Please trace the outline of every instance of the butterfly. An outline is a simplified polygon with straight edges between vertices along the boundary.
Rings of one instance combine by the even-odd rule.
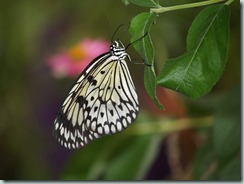
[[[71,149],[77,149],[102,136],[109,135],[119,132],[127,128],[138,117],[139,107],[138,96],[129,71],[127,66],[126,59],[131,60],[130,56],[126,52],[126,48],[119,39],[118,41],[112,41],[109,52],[103,54],[97,57],[85,68],[71,88],[66,97],[60,109],[54,122],[54,136],[59,143],[66,148]]]

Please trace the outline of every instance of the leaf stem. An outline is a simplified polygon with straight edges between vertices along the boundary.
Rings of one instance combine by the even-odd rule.
[[[229,0],[224,4],[226,5],[230,5],[234,0]]]
[[[203,6],[209,5],[222,2],[227,1],[225,0],[209,0],[207,1],[199,2],[195,3],[191,3],[187,4],[179,5],[168,7],[152,8],[150,10],[151,13],[164,13],[164,12],[177,10],[191,8]],[[229,4],[234,0],[229,0],[227,3],[229,2]]]

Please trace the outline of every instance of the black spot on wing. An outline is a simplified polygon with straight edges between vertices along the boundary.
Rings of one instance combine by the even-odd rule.
[[[109,111],[110,113],[112,117],[114,115],[114,111],[112,110]]]
[[[93,76],[91,74],[90,77],[89,75],[87,79],[90,84],[93,80]]]
[[[80,103],[78,104],[83,104],[84,100],[84,97],[83,96],[79,96],[76,98],[76,102]]]
[[[95,108],[94,106],[94,114],[98,109],[97,105]]]
[[[123,107],[120,103],[120,105],[117,106],[123,111]]]
[[[97,80],[93,80],[91,84],[91,85],[96,86],[97,82]]]

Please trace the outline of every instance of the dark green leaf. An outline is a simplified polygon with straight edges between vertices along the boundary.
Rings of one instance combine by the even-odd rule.
[[[153,65],[154,63],[154,59],[155,55],[153,46],[151,38],[149,34],[150,29],[156,17],[156,14],[152,13],[141,13],[132,19],[129,30],[132,36],[131,42],[138,40],[133,45],[136,50],[143,58],[145,63],[144,84],[147,91],[149,95],[154,101],[158,106],[161,110],[163,108],[156,96],[156,78]]]
[[[114,160],[111,160],[105,174],[105,180],[142,180],[145,175],[146,172],[150,166],[157,153],[159,144],[161,140],[162,137],[157,135],[157,136],[153,135],[155,136],[144,136],[136,137],[136,138],[132,144],[119,154],[117,156]]]
[[[84,149],[82,149],[75,151],[65,168],[62,178],[62,179],[69,180],[96,180],[100,178],[104,173],[104,170],[106,170],[108,164],[113,157],[123,150],[129,145],[130,145],[132,138],[127,138],[123,137],[123,133],[119,134],[113,135],[113,139],[111,136],[106,136],[102,138],[96,140],[92,143],[87,145]],[[119,142],[120,144],[117,143]]]
[[[155,74],[153,64],[151,67],[147,66],[145,66],[144,73],[144,85],[147,91],[150,96],[154,101],[157,104],[158,108],[162,109],[164,108],[162,104],[161,104],[156,96],[156,76]]]
[[[205,179],[207,178],[204,178],[205,173],[209,170],[210,164],[213,162],[214,158],[214,154],[212,150],[211,139],[208,139],[202,146],[198,151],[194,159],[193,166],[193,178],[196,180],[200,180]]]
[[[217,109],[214,125],[213,130],[213,144],[215,153],[221,163],[220,164],[225,163],[225,161],[234,155],[237,155],[240,149],[241,139],[241,104],[241,99],[240,88],[237,88],[227,95],[219,105]]]
[[[202,96],[209,92],[222,75],[225,65],[228,51],[229,31],[229,7],[222,5],[216,5],[204,9],[195,19],[190,28],[187,39],[187,53],[186,53],[178,58],[168,60],[165,64],[157,79],[159,85],[175,90],[185,95],[193,98],[197,98]]]
[[[136,5],[148,7],[160,7],[160,6],[158,1],[160,0],[130,0],[128,1]]]
[[[241,129],[241,117],[240,110],[241,104],[240,95],[240,88],[236,88],[226,95],[216,108],[216,112],[215,119],[210,136],[206,142],[198,151],[194,160],[193,169],[193,173],[194,179],[221,180],[239,180],[241,175],[240,168],[240,161]]]
[[[92,168],[94,167],[92,166],[99,162],[100,167],[103,167],[103,163],[106,162],[107,157],[105,156],[109,154],[107,148],[107,143],[109,143],[108,137],[104,137],[104,138],[96,140],[91,144],[87,145],[86,148],[75,151],[72,156],[65,168],[64,172],[62,176],[62,179],[69,180],[87,180],[91,179],[93,180],[98,178],[99,171],[99,168],[94,172]],[[99,153],[98,155],[98,151],[99,149]]]
[[[240,182],[241,178],[241,159],[239,158],[235,158],[235,157],[229,161],[224,167],[219,170],[218,175],[219,176],[218,179],[221,180],[226,180],[224,181],[230,180],[228,181],[239,180]]]

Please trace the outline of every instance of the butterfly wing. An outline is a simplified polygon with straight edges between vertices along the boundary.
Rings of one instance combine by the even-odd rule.
[[[95,90],[89,86],[86,98],[89,99],[88,107],[91,108],[86,119],[86,127],[91,131],[100,136],[101,135],[112,134],[123,130],[136,119],[139,109],[138,97],[128,69],[125,60],[115,61],[112,60],[107,66],[107,70],[104,70],[103,74],[100,74],[99,78],[101,78],[98,85],[97,90]]]
[[[111,55],[110,53],[106,53],[95,59],[82,73],[68,94],[63,104],[55,121],[55,127],[54,134],[59,143],[69,149],[74,149],[82,147],[93,140],[107,134],[112,134],[123,130],[136,119],[139,109],[138,97],[126,63],[124,59],[120,59],[116,56]]]

